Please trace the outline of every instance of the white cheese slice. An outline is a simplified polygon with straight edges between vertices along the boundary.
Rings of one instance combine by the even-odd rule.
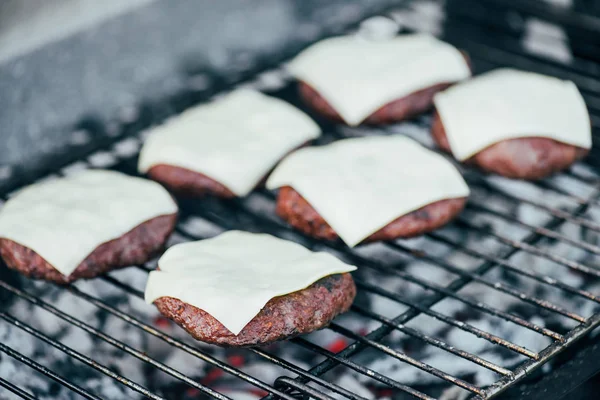
[[[467,159],[488,147],[503,140],[524,137],[544,137],[588,149],[592,146],[590,118],[584,101],[576,86],[572,82],[538,74],[509,69],[498,69],[452,87],[436,95],[434,101],[447,135],[449,144],[455,158],[462,161]]]
[[[139,160],[139,171],[145,174],[153,165],[166,164],[188,169],[205,175],[219,182],[239,196],[245,196],[260,182],[279,160],[289,152],[320,135],[320,127],[305,114],[288,103],[252,90],[240,89],[209,103],[195,107],[161,126],[155,128],[142,148]]]
[[[167,250],[158,263],[160,270],[150,272],[145,292],[145,301],[150,304],[161,297],[173,297],[203,310],[211,315],[236,335],[256,316],[270,299],[304,289],[320,279],[329,275],[353,271],[357,268],[346,264],[330,254],[321,252],[313,252],[298,244],[265,234],[256,234],[238,231],[229,231],[211,239],[175,245]]]
[[[355,246],[369,236],[399,217],[439,200],[465,197],[469,195],[469,188],[456,168],[443,157],[425,148],[411,139],[401,136],[383,137],[370,137],[342,140],[326,146],[302,149],[287,157],[275,170],[267,181],[267,188],[273,189],[288,185],[301,194],[328,223],[348,246]]]
[[[70,176],[29,186],[16,193],[0,210],[0,237],[9,239],[33,250],[51,265],[65,276],[70,275],[85,258],[93,252],[99,245],[120,237],[142,223],[159,216],[171,214],[178,212],[176,204],[168,192],[161,186],[154,182],[112,171],[98,170],[90,170]]]
[[[288,66],[291,75],[313,87],[339,114],[348,125],[358,125],[366,118],[384,105],[418,91],[440,83],[450,83],[462,80],[471,76],[470,68],[459,50],[450,45],[425,34],[413,34],[372,41],[353,36],[344,36],[323,40],[300,53]]]

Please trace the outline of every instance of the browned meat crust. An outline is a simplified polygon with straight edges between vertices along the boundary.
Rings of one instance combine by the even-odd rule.
[[[398,218],[368,237],[364,242],[382,241],[414,237],[436,229],[446,224],[462,211],[466,202],[467,198],[454,198],[435,202]],[[276,208],[277,214],[295,228],[308,235],[319,239],[334,240],[338,238],[337,234],[330,226],[304,198],[291,187],[282,187],[279,191]]]
[[[160,164],[149,169],[147,173],[148,177],[160,183],[174,193],[187,196],[201,197],[208,194],[223,198],[233,198],[237,196],[227,187],[203,174],[180,167],[170,165]]]
[[[307,288],[293,293],[271,299],[255,318],[251,320],[237,336],[235,335],[209,314],[198,308],[171,297],[161,297],[154,302],[160,312],[178,324],[197,340],[226,347],[245,347],[258,346],[304,334],[323,328],[338,315],[348,310],[352,303],[356,293],[355,284],[350,274],[346,273],[326,277],[316,282]]]
[[[433,98],[435,94],[451,86],[451,83],[442,83],[416,92],[387,104],[376,111],[364,120],[362,124],[377,125],[386,124],[405,120],[425,112],[431,108],[433,103]],[[320,114],[334,121],[344,123],[343,119],[333,107],[315,90],[305,82],[299,81],[299,93],[304,102]]]
[[[192,197],[202,197],[206,195],[211,195],[222,198],[234,198],[238,196],[221,183],[201,173],[172,165],[160,164],[150,168],[147,173],[149,178],[160,183],[173,193],[180,195]],[[261,188],[265,183],[267,178],[275,168],[274,166],[263,178],[256,186]],[[309,141],[299,146],[285,155],[289,154],[298,149],[307,146],[310,142]]]
[[[454,84],[455,82],[442,83],[417,91],[383,106],[365,119],[361,124],[376,125],[388,124],[408,119],[425,112],[432,108],[434,95]],[[308,84],[302,81],[298,81],[298,87],[299,93],[304,102],[320,114],[334,121],[344,123],[343,119],[333,107],[313,88]],[[471,70],[471,60],[466,52],[462,51],[461,52]]]
[[[465,163],[475,165],[486,172],[498,174],[509,178],[535,180],[544,178],[567,168],[574,163],[587,155],[588,150],[575,146],[559,142],[552,139],[540,137],[525,137],[501,141],[486,148],[465,161]],[[435,112],[432,125],[432,135],[439,147],[446,152],[451,153],[445,130],[439,114]]]
[[[78,279],[90,279],[105,273],[111,270],[145,262],[161,250],[175,226],[177,214],[170,214],[157,217],[142,223],[121,237],[105,243],[99,246],[68,276],[63,275],[34,251],[9,239],[0,239],[0,254],[9,268],[14,269],[31,278],[47,280],[62,284],[70,283]]]

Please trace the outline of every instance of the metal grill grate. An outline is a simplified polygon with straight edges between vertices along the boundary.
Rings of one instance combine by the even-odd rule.
[[[344,339],[347,346],[334,352],[307,337],[293,339],[280,346],[296,347],[321,358],[305,369],[265,348],[242,350],[289,373],[267,382],[216,356],[203,347],[159,329],[150,321],[132,316],[117,305],[72,285],[62,289],[150,337],[199,359],[216,369],[248,383],[268,398],[366,398],[331,379],[331,371],[361,376],[375,387],[386,387],[413,398],[434,399],[424,385],[409,384],[377,370],[368,360],[373,354],[408,364],[446,388],[454,387],[476,399],[490,399],[526,377],[600,324],[598,283],[600,275],[598,236],[600,223],[593,212],[600,207],[600,179],[589,166],[599,166],[600,151],[595,148],[586,162],[559,176],[537,183],[514,183],[481,175],[476,171],[465,167],[464,174],[474,193],[465,213],[447,229],[430,234],[420,241],[398,241],[350,250],[340,243],[323,243],[298,234],[273,215],[275,194],[261,189],[245,199],[229,201],[212,200],[180,200],[181,220],[175,231],[179,240],[197,240],[208,236],[189,227],[198,219],[221,229],[240,229],[265,232],[297,241],[312,249],[331,251],[362,268],[355,276],[360,296],[383,299],[397,310],[393,316],[380,311],[372,301],[357,301],[349,314],[374,329],[363,333],[339,320],[327,328]],[[497,66],[512,66],[575,80],[584,96],[591,112],[595,144],[600,143],[600,64],[571,54],[570,63],[530,52],[512,30],[477,14],[491,9],[521,16],[533,15],[569,28],[574,27],[592,33],[600,31],[600,19],[537,5],[536,1],[467,1],[444,21],[445,39],[470,53],[477,74]],[[29,290],[24,290],[12,281],[0,279],[1,292],[9,293],[88,333],[94,340],[108,344],[211,398],[228,399],[227,395],[102,330],[59,309]],[[103,139],[90,154],[89,149],[68,149],[82,157],[74,165],[65,160],[39,175],[68,173],[74,168],[109,167],[135,175],[137,152],[123,151],[124,145],[140,148],[145,128],[153,121],[142,111],[136,119],[122,123],[118,139]],[[30,324],[27,317],[0,310],[4,324],[10,324],[148,398],[161,399],[166,395],[142,386],[110,366],[98,362]],[[390,336],[399,333],[425,348],[433,348],[492,373],[495,379],[484,387],[463,374],[452,374],[423,360],[408,348],[399,348]],[[489,360],[474,350],[461,350],[462,344],[431,335],[419,324],[410,324],[425,316],[470,337],[482,339],[519,362],[505,363],[500,359]],[[377,134],[408,134],[429,145],[429,115],[412,121],[384,128],[345,128],[322,122],[325,142],[349,136]],[[501,333],[498,324],[476,325],[463,318],[435,307],[445,301],[456,301],[485,320],[514,325],[519,332],[533,332],[548,341],[534,350]],[[255,76],[256,71],[247,71],[243,83],[257,87],[300,106],[292,84],[278,68]],[[19,361],[83,397],[96,400],[99,396],[70,380],[61,370],[50,370],[19,350],[0,343],[0,352]],[[406,32],[429,28],[437,30],[436,15],[413,3],[402,9],[386,13]],[[207,91],[185,93],[161,105],[168,115],[235,85],[207,75],[214,84]],[[405,267],[410,260],[418,260],[454,278],[442,284]],[[512,298],[511,308],[481,299],[462,290],[475,283],[503,298]],[[133,297],[144,298],[139,288],[113,274],[98,278]],[[0,386],[20,397],[30,399],[36,397],[0,376]],[[567,275],[526,267],[533,260],[543,260]],[[421,292],[394,290],[383,283],[397,281],[420,288]],[[524,206],[545,217],[534,222],[514,209]],[[580,300],[576,309],[556,301],[558,293]],[[13,190],[30,182],[13,180],[5,185],[3,200]],[[533,291],[522,285],[522,279],[536,283]],[[131,267],[146,272],[154,267],[148,265]],[[270,86],[268,77],[277,77],[280,82]],[[468,268],[460,262],[467,258],[474,262]],[[549,38],[553,46],[566,39]],[[576,281],[559,277],[585,276]],[[574,227],[582,235],[574,235],[567,227]],[[434,10],[440,3],[426,2]],[[445,248],[441,256],[436,249]]]

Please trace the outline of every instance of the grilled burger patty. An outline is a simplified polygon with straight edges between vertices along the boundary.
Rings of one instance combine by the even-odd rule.
[[[423,113],[432,108],[435,94],[446,89],[454,84],[454,82],[441,83],[412,93],[406,96],[391,102],[381,107],[363,121],[362,124],[375,125],[387,124],[408,119]],[[299,94],[303,101],[320,114],[334,121],[344,123],[343,119],[333,107],[313,88],[305,82],[299,80],[298,85]],[[466,52],[462,51],[461,52],[471,70],[472,69],[470,58]]]
[[[364,242],[381,241],[414,237],[436,229],[446,224],[462,211],[466,203],[467,198],[455,198],[435,202],[396,219],[364,240]],[[278,195],[276,209],[277,214],[291,225],[305,234],[319,239],[334,240],[338,238],[337,234],[331,227],[301,195],[291,187],[287,186],[281,188]]]
[[[0,253],[7,266],[20,272],[26,276],[36,279],[43,279],[62,284],[70,283],[78,279],[90,279],[112,270],[146,262],[162,249],[167,239],[175,227],[177,214],[170,214],[157,217],[142,223],[121,237],[102,244],[95,249],[69,276],[64,276],[33,250],[8,239],[0,239]]]
[[[433,103],[433,98],[435,94],[451,86],[451,83],[442,83],[430,87],[410,94],[385,105],[366,118],[362,123],[365,124],[375,125],[386,124],[408,119],[425,112],[431,108]],[[333,107],[314,89],[305,82],[299,81],[298,86],[299,94],[303,101],[320,114],[334,121],[344,123],[343,119]]]
[[[160,183],[174,193],[187,196],[201,197],[205,195],[212,195],[223,198],[233,198],[237,196],[227,187],[203,174],[183,168],[175,166],[163,164],[159,164],[149,169],[147,173],[149,178]]]
[[[356,287],[350,274],[345,273],[328,276],[321,279],[305,289],[271,299],[263,308],[243,329],[239,334],[235,335],[209,314],[203,310],[177,299],[170,297],[161,297],[154,302],[159,311],[165,316],[178,324],[197,340],[226,347],[245,347],[258,346],[304,334],[323,328],[337,316],[350,308],[356,293]]]
[[[537,137],[525,137],[505,140],[486,148],[465,161],[465,163],[475,165],[486,172],[498,174],[509,178],[534,180],[543,178],[565,169],[588,154],[588,150],[572,145],[559,142],[549,138]],[[450,147],[443,124],[439,114],[435,112],[432,125],[432,135],[437,144],[442,150],[451,153]]]

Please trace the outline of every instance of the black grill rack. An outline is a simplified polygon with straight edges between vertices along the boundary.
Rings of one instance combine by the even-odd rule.
[[[507,188],[469,168],[464,169],[465,178],[473,189],[483,194],[470,199],[466,213],[445,230],[427,235],[427,242],[450,249],[446,256],[440,256],[409,241],[390,242],[382,245],[386,253],[398,258],[396,266],[381,262],[377,256],[349,249],[342,244],[316,241],[295,232],[273,214],[275,194],[262,189],[241,200],[180,200],[181,222],[175,230],[181,239],[196,240],[206,237],[187,229],[186,221],[199,218],[223,229],[240,229],[265,232],[295,240],[313,249],[331,251],[382,279],[400,279],[425,289],[427,296],[419,297],[389,290],[358,273],[355,277],[360,294],[378,296],[396,304],[399,310],[396,315],[387,316],[370,307],[368,302],[357,301],[349,314],[380,325],[363,335],[337,321],[327,328],[346,339],[349,344],[336,354],[307,338],[295,338],[281,346],[295,346],[320,356],[322,360],[304,369],[264,348],[243,350],[290,373],[293,377],[281,376],[273,382],[261,381],[228,362],[214,356],[205,348],[165,333],[151,322],[131,316],[109,301],[94,296],[74,286],[66,286],[64,290],[128,324],[265,392],[268,398],[338,398],[361,399],[365,397],[330,381],[328,371],[350,371],[407,398],[433,399],[422,386],[406,384],[367,367],[362,354],[374,352],[410,365],[437,378],[442,386],[459,388],[474,399],[494,398],[532,374],[600,325],[600,294],[589,290],[600,277],[600,248],[592,234],[600,232],[600,223],[591,218],[588,212],[600,206],[600,179],[591,168],[599,165],[600,153],[595,146],[586,161],[556,178],[519,186],[523,191]],[[534,54],[523,47],[520,30],[496,17],[538,18],[562,26],[588,48],[599,45],[592,40],[600,38],[600,19],[532,1],[465,0],[443,23],[444,39],[468,51],[477,74],[502,65],[545,73],[575,81],[585,98],[592,118],[595,145],[600,144],[600,63],[576,54],[569,63]],[[125,142],[139,149],[147,127],[166,117],[239,84],[253,85],[302,107],[298,102],[293,85],[270,59],[260,70],[243,71],[232,81],[210,73],[200,75],[210,85],[200,90],[196,88],[128,113],[109,130],[93,121],[85,121],[78,127],[92,134],[99,133],[91,145],[74,146],[54,165],[33,175],[6,179],[2,188],[3,200],[13,190],[50,174],[62,175],[74,160],[80,168],[96,167],[95,157],[101,154],[112,160],[104,166],[135,175],[137,155],[121,151]],[[96,340],[105,342],[212,398],[225,399],[229,397],[112,336],[68,314],[0,275],[1,290],[45,310],[84,331]],[[471,382],[469,376],[454,376],[423,361],[387,341],[391,333],[399,331],[425,346],[434,347],[496,374],[495,382],[483,387]],[[500,335],[466,322],[457,315],[449,315],[435,309],[435,305],[448,299],[455,300],[487,318],[497,318],[547,338],[550,344],[538,350],[532,350]],[[0,309],[2,323],[13,325],[147,398],[161,399],[165,396],[142,386],[106,365],[101,364],[29,324],[25,315],[16,316]],[[519,356],[519,363],[508,365],[490,361],[475,352],[461,350],[461,344],[434,337],[409,322],[423,315],[490,343],[501,351]],[[429,115],[393,127],[348,129],[321,121],[325,134],[320,143],[356,135],[412,133],[428,145]],[[85,398],[98,399],[91,391],[73,382],[61,370],[52,370],[16,349],[0,343],[0,352],[19,361]],[[581,309],[570,309],[544,297],[544,292],[527,293],[511,275],[592,303],[594,312],[584,315]],[[585,276],[586,285],[577,286],[513,262],[519,254],[545,260],[560,268]],[[461,293],[461,289],[474,282],[514,299],[520,306],[507,310]],[[419,259],[457,277],[448,284],[435,283],[404,269],[406,258]],[[380,13],[398,21],[402,32],[418,30],[428,15],[413,19],[401,17],[406,10],[419,10],[410,1],[404,8]],[[516,206],[525,205],[548,216],[543,224],[530,223],[519,214],[493,207],[494,202]],[[480,223],[482,214],[498,219],[508,226],[521,228],[528,233],[517,240],[503,231]],[[101,279],[134,297],[144,297],[139,289],[109,274]],[[0,376],[0,386],[22,398],[33,399],[37,397]],[[543,324],[529,315],[556,316],[569,321],[568,328]],[[555,251],[558,245],[566,245],[584,252],[586,263]],[[451,260],[455,252],[477,260],[476,268],[466,269]],[[491,250],[461,240],[463,236],[475,236],[497,245]],[[568,224],[593,236],[575,237],[560,230]],[[284,82],[273,89],[264,84],[266,75],[280,77]],[[562,187],[565,179],[585,188],[584,194]],[[569,205],[564,207],[548,204],[545,196],[563,198]],[[595,364],[587,357],[578,365],[580,369]],[[542,394],[547,399],[560,395],[558,391]],[[564,380],[564,387],[572,388],[577,382]],[[323,32],[324,37],[343,31],[340,27],[334,32]],[[148,271],[152,265],[130,267]],[[545,195],[530,195],[528,189]],[[256,207],[257,203],[266,204],[267,209]],[[485,18],[482,13],[492,14],[494,18]],[[489,271],[500,271],[493,278]],[[550,37],[549,42],[564,40]],[[292,49],[286,58],[299,49]]]

